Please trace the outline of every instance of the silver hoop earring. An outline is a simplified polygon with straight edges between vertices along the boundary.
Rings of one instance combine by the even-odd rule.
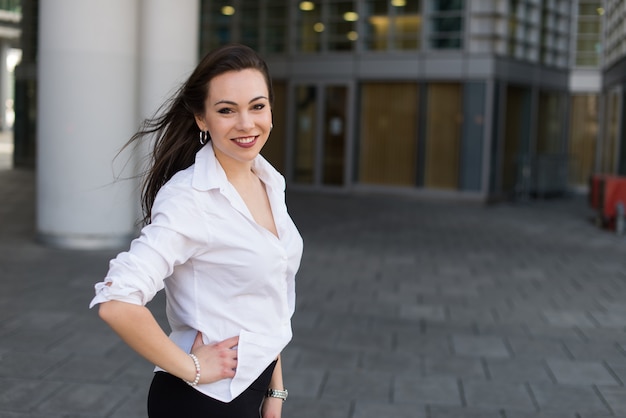
[[[273,128],[273,122],[270,126],[270,130],[274,129]]]
[[[199,141],[201,145],[205,145],[208,141],[208,137],[209,137],[208,131],[200,131],[199,134]]]

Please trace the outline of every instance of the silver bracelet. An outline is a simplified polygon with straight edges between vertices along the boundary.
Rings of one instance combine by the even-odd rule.
[[[285,402],[288,396],[288,392],[287,389],[281,390],[280,390],[269,388],[266,394],[266,397],[272,397],[282,399],[283,402]]]
[[[198,358],[193,354],[191,352],[189,355],[192,359],[194,363],[196,371],[196,375],[194,380],[192,381],[188,381],[183,379],[188,385],[192,386],[196,386],[198,383],[200,379],[200,366]]]

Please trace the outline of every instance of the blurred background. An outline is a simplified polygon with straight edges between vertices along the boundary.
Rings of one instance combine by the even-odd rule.
[[[273,135],[263,153],[285,176],[291,189],[340,192],[373,191],[487,202],[541,198],[588,192],[592,174],[621,175],[626,171],[626,131],[623,127],[626,72],[626,3],[619,0],[333,0],[304,1],[284,0],[148,1],[0,0],[0,60],[7,62],[0,69],[0,116],[2,165],[38,170],[38,236],[43,242],[66,247],[105,247],[121,243],[134,233],[137,208],[119,197],[136,198],[137,184],[110,186],[116,179],[133,177],[144,160],[140,149],[114,163],[116,154],[144,118],[151,115],[207,51],[225,43],[240,42],[257,49],[269,62],[276,92]],[[79,214],[88,212],[110,220],[98,228],[90,219],[81,224]],[[60,184],[68,186],[63,196],[49,192]],[[116,208],[106,204],[115,199]]]

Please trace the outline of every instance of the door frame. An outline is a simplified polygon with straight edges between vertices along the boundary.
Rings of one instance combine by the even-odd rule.
[[[304,79],[290,80],[287,84],[287,130],[285,171],[284,175],[291,189],[310,190],[343,191],[352,187],[354,181],[353,172],[355,146],[356,108],[356,80],[344,78],[331,78],[322,80]],[[327,185],[323,183],[324,147],[324,125],[327,121],[323,120],[325,116],[326,90],[330,86],[339,86],[347,88],[346,107],[346,120],[344,125],[345,133],[343,179],[343,185]],[[294,176],[295,160],[294,156],[295,148],[295,134],[297,113],[296,98],[296,88],[302,86],[314,86],[316,91],[315,115],[316,113],[314,147],[315,147],[313,184],[295,183]]]

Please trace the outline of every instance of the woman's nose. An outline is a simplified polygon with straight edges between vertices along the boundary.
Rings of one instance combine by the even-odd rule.
[[[238,129],[242,130],[246,130],[250,129],[254,127],[254,121],[252,117],[246,112],[241,112],[240,114],[239,112],[238,125]]]

